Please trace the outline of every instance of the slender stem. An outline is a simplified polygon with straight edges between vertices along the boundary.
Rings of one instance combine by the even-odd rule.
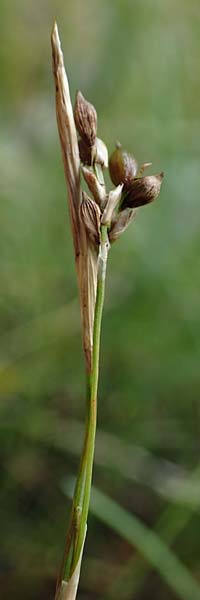
[[[90,374],[87,374],[87,400],[88,410],[84,443],[74,495],[70,520],[63,560],[60,573],[57,584],[56,600],[60,598],[59,591],[62,580],[68,581],[72,575],[78,562],[84,541],[86,530],[90,498],[93,465],[95,441],[97,412],[97,395],[99,371],[99,363],[100,341],[102,314],[104,301],[106,270],[109,247],[109,244],[106,226],[101,226],[101,240],[98,261],[97,287],[94,318],[93,339],[92,369]]]
[[[78,538],[72,566],[72,573],[77,563],[80,555],[84,538],[89,506],[91,487],[94,453],[96,429],[97,407],[97,397],[99,370],[100,337],[102,316],[104,300],[106,271],[107,262],[109,247],[109,243],[107,233],[107,227],[102,226],[101,231],[101,242],[98,263],[97,288],[94,319],[93,340],[92,370],[90,378],[90,388],[89,407],[87,436],[87,440],[85,448],[84,464],[86,468],[85,473],[84,489],[82,511]]]

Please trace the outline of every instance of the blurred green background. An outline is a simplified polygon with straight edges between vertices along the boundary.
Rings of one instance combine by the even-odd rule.
[[[164,169],[165,178],[160,199],[151,206],[141,209],[136,220],[110,253],[102,338],[98,431],[94,478],[96,490],[91,511],[78,597],[82,600],[155,600],[196,599],[200,588],[200,553],[199,518],[200,488],[198,464],[200,460],[200,344],[199,292],[200,236],[199,100],[200,0],[126,0],[20,1],[1,0],[0,39],[1,110],[0,115],[0,189],[1,341],[0,358],[1,498],[0,591],[1,599],[49,600],[54,597],[55,582],[64,542],[64,536],[70,505],[66,490],[77,469],[84,424],[84,376],[76,279],[66,200],[66,191],[55,117],[50,41],[53,18],[57,17],[73,99],[77,87],[96,106],[99,118],[99,134],[112,152],[116,138],[142,162],[152,161],[154,173]],[[142,524],[157,533],[151,538],[149,556],[144,556],[148,535]],[[170,548],[166,560],[162,558],[161,540]]]

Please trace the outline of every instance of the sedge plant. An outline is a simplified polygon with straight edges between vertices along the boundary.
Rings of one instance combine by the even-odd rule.
[[[100,336],[105,287],[107,260],[110,249],[135,217],[138,207],[152,202],[159,195],[163,174],[144,176],[144,170],[152,164],[147,163],[139,167],[135,158],[123,150],[119,142],[109,160],[106,144],[97,136],[97,114],[94,106],[85,99],[81,92],[77,92],[74,111],[71,102],[68,81],[65,69],[57,25],[54,23],[51,39],[52,45],[53,69],[55,84],[57,121],[68,194],[68,202],[73,240],[79,292],[82,324],[82,333],[85,363],[87,396],[86,401],[87,412],[84,441],[72,504],[63,557],[57,583],[55,600],[75,600],[78,586],[82,556],[86,534],[91,487],[95,443],[97,408],[97,397],[99,369]],[[104,179],[104,170],[108,168],[114,189],[107,191]],[[82,181],[86,182],[89,194],[82,190]]]

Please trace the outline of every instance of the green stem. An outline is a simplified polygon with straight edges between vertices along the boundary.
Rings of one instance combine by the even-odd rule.
[[[97,397],[99,370],[100,339],[102,315],[104,301],[106,270],[109,247],[107,231],[107,226],[101,226],[101,241],[98,260],[97,287],[94,317],[93,340],[92,369],[90,374],[87,374],[87,400],[88,410],[85,437],[76,485],[74,495],[70,520],[65,549],[61,570],[57,585],[56,600],[59,600],[59,591],[62,580],[68,581],[72,575],[78,562],[84,541],[86,530],[90,498],[92,475],[95,443],[97,412]]]

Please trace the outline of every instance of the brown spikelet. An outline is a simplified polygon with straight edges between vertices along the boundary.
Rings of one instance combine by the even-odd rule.
[[[116,148],[112,154],[109,159],[109,170],[111,179],[114,185],[117,185],[121,183],[130,183],[136,175],[138,167],[138,163],[132,155],[127,152],[123,150],[121,145],[118,141],[116,144]]]
[[[158,197],[164,175],[163,171],[157,175],[145,176],[140,178],[134,179],[130,186],[125,186],[124,191],[127,192],[125,196],[121,206],[121,210],[128,207],[131,208],[135,208],[150,203]]]
[[[126,229],[136,215],[136,210],[129,208],[127,208],[117,214],[113,220],[109,234],[109,239],[111,243],[112,243],[117,240]]]
[[[85,165],[92,166],[93,154],[93,147],[86,144],[83,139],[79,139],[78,143],[79,149],[79,153],[80,159],[84,166]]]
[[[92,242],[99,246],[100,240],[100,221],[101,213],[98,205],[83,191],[83,197],[82,202],[80,206],[80,214],[85,226],[88,235]]]
[[[83,95],[79,90],[76,96],[76,100],[74,110],[74,116],[76,127],[81,138],[85,143],[85,144],[89,146],[93,146],[95,142],[97,131],[97,114],[95,109],[93,105],[86,100]]]

